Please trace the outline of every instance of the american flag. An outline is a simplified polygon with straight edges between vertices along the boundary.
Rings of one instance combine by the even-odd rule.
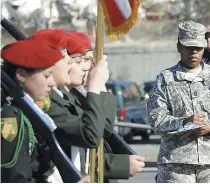
[[[106,34],[113,40],[119,39],[123,36],[137,23],[139,15],[138,10],[141,4],[140,0],[101,0],[104,12],[106,27],[107,25],[107,30]]]

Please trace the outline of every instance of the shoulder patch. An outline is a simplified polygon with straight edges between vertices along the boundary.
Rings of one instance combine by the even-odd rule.
[[[12,117],[10,118],[1,118],[1,134],[3,138],[9,142],[12,142],[16,137],[18,132],[18,128],[17,119],[16,117]]]

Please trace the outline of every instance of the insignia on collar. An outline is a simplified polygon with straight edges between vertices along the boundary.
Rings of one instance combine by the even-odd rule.
[[[1,118],[1,134],[3,138],[9,142],[11,142],[16,138],[18,131],[17,118],[13,117],[9,118]]]

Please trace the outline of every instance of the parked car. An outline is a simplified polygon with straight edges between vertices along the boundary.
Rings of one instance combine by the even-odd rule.
[[[116,95],[117,101],[117,113],[118,119],[119,121],[136,123],[139,124],[148,124],[148,117],[147,113],[146,102],[144,99],[143,95],[140,91],[138,86],[135,82],[131,81],[108,81],[106,84],[107,90],[115,95]],[[132,140],[133,136],[140,135],[141,135],[142,139],[149,139],[149,135],[153,132],[150,130],[139,129],[131,128],[119,127],[118,132],[124,139],[128,142]]]

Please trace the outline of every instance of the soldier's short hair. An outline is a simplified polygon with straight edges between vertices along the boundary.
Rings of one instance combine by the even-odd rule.
[[[12,64],[6,60],[3,60],[2,66],[2,70],[4,70],[9,77],[13,80],[16,81],[16,72],[18,68],[22,68],[23,69],[28,73],[32,73],[36,71],[38,69],[26,68],[22,67]]]

